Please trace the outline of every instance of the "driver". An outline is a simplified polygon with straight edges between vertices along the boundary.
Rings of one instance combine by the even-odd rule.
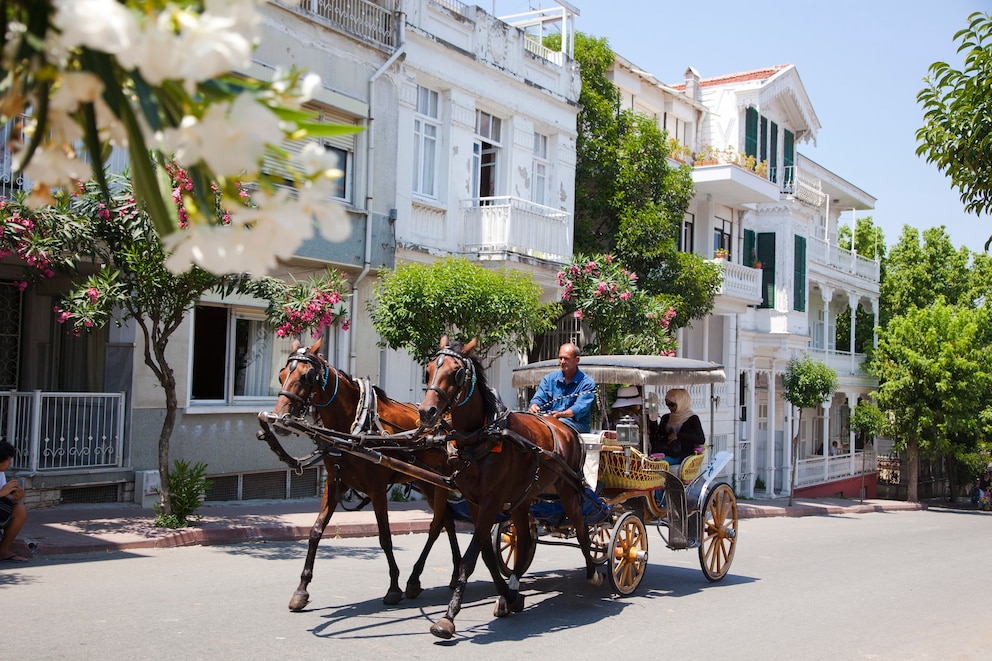
[[[580,433],[590,433],[591,407],[595,399],[596,384],[592,378],[577,368],[580,360],[580,350],[574,343],[564,343],[559,349],[558,356],[560,371],[550,373],[543,378],[530,402],[529,412],[536,414],[543,412],[561,420]]]

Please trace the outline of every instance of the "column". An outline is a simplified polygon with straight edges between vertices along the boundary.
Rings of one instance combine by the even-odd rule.
[[[749,497],[754,497],[754,480],[757,475],[756,440],[756,421],[757,417],[756,396],[756,380],[758,374],[752,363],[748,372],[749,386],[747,398],[747,405],[749,414],[747,422],[748,438],[750,444],[748,457],[750,474],[748,482],[747,492]]]
[[[856,294],[848,293],[848,300],[851,312],[850,313],[850,374],[856,374],[855,348],[856,328],[856,314],[859,303],[859,298]]]
[[[829,448],[832,442],[829,432],[830,415],[832,400],[822,403],[823,411],[822,434],[825,459],[823,466],[823,482],[829,481],[829,466],[833,460],[830,459]]]
[[[771,498],[774,494],[775,458],[775,431],[776,417],[775,406],[776,402],[775,379],[775,364],[772,360],[772,366],[769,372],[767,393],[768,419],[768,439],[766,451],[766,464],[768,467],[766,481],[766,496]]]
[[[878,342],[878,338],[877,329],[879,325],[879,300],[875,298],[871,300],[873,316],[873,347],[877,348]]]
[[[830,326],[830,320],[831,316],[830,307],[834,291],[833,288],[821,285],[820,290],[824,311],[822,333],[822,345],[824,353],[833,352],[830,348],[831,343],[828,334]]]

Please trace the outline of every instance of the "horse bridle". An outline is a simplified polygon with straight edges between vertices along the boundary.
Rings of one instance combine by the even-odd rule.
[[[454,380],[458,390],[454,399],[459,400],[459,396],[466,390],[466,384],[469,384],[468,392],[454,407],[459,407],[467,403],[474,393],[477,381],[473,361],[468,359],[459,353],[450,349],[444,348],[437,352],[435,360],[435,373],[430,384],[426,387],[426,391],[434,391],[444,402],[444,407],[438,412],[439,416],[452,407],[452,398],[441,388],[435,384],[437,371],[443,363],[445,356],[449,356],[457,360],[462,366],[455,370]]]
[[[296,370],[296,363],[303,361],[312,367],[301,379],[309,388],[305,398],[284,389],[279,390],[278,396],[284,396],[302,406],[298,417],[304,417],[310,409],[312,400],[316,390],[316,386],[320,380],[320,390],[326,391],[331,369],[329,365],[320,360],[319,356],[308,352],[307,348],[301,347],[288,358],[286,365],[288,369],[287,377]],[[333,370],[335,377],[334,391],[328,401],[314,406],[323,407],[329,405],[336,397],[340,381],[340,376],[337,370]],[[318,373],[323,370],[323,377]]]

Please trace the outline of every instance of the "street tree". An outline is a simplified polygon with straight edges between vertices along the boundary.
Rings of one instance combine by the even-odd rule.
[[[616,58],[606,39],[577,32],[574,51],[581,68],[582,85],[576,151],[575,253],[589,255],[609,254],[630,271],[638,273],[638,288],[651,296],[660,297],[657,305],[675,308],[676,314],[671,323],[676,329],[710,313],[723,275],[719,268],[695,254],[679,251],[678,242],[681,224],[694,193],[690,165],[673,166],[670,157],[673,144],[666,131],[659,129],[656,118],[621,107],[619,91],[607,75]],[[548,47],[557,47],[558,35],[548,37]]]
[[[478,340],[479,352],[491,361],[511,350],[526,351],[536,335],[552,329],[561,309],[558,304],[542,304],[540,287],[530,274],[507,269],[491,270],[462,258],[448,257],[430,264],[408,263],[400,265],[394,270],[382,272],[368,307],[373,326],[381,339],[379,345],[398,350],[405,350],[419,363],[424,364],[435,354],[441,337],[446,334],[454,340],[467,342],[474,338]]]
[[[178,410],[177,381],[167,351],[170,340],[203,294],[211,291],[249,294],[268,301],[268,318],[280,335],[301,333],[308,329],[318,333],[324,326],[347,320],[341,304],[342,275],[333,271],[293,284],[267,277],[253,278],[247,273],[216,275],[193,265],[177,273],[165,266],[169,256],[146,206],[137,199],[130,181],[109,176],[105,178],[112,191],[109,205],[101,183],[89,180],[70,193],[55,190],[52,203],[35,210],[25,204],[23,194],[0,205],[0,255],[17,255],[26,269],[23,289],[66,273],[72,282],[56,311],[58,320],[72,334],[95,332],[114,320],[118,325],[134,323],[142,338],[143,359],[164,391],[165,413],[158,439],[158,466],[161,478],[160,503],[163,514],[171,514],[169,495],[170,443]],[[172,169],[174,187],[184,187],[186,174],[183,169]],[[231,233],[248,231],[239,227],[228,227]]]
[[[620,265],[611,255],[575,255],[569,266],[558,273],[558,283],[562,288],[562,304],[565,310],[587,323],[593,332],[592,342],[583,348],[583,352],[595,354],[675,355],[676,342],[669,328],[677,310],[665,303],[663,297],[651,296],[638,287],[639,276]]]
[[[964,54],[964,66],[959,70],[942,61],[930,65],[924,87],[916,96],[924,111],[924,124],[917,132],[918,147],[916,152],[944,172],[958,190],[966,211],[980,215],[992,212],[992,94],[988,93],[992,85],[992,14],[976,12],[968,16],[968,26],[954,34],[954,40],[960,42],[957,52]],[[992,242],[991,235],[984,245],[987,252]]]
[[[790,361],[783,376],[784,399],[799,409],[796,430],[791,442],[791,473],[789,506],[793,503],[797,465],[799,434],[801,428],[802,410],[806,408],[815,409],[830,399],[837,386],[837,373],[822,361],[814,361],[805,353]],[[827,450],[828,439],[824,439],[824,454]]]
[[[872,353],[867,370],[879,379],[878,405],[887,415],[896,450],[908,453],[909,469],[905,480],[908,485],[908,500],[917,502],[920,457],[946,456],[952,461],[971,465],[983,448],[987,448],[992,430],[992,375],[987,368],[992,362],[992,308],[985,306],[974,308],[949,304],[939,295],[928,306],[907,308],[899,315],[892,317],[880,333],[878,346]]]
[[[968,298],[971,287],[971,276],[969,269],[971,255],[967,248],[954,249],[944,226],[933,227],[923,231],[921,244],[919,230],[905,225],[897,243],[891,249],[884,263],[884,276],[880,284],[881,326],[885,326],[891,317],[914,307],[918,308],[931,305],[936,297],[942,297],[947,303],[972,305]]]

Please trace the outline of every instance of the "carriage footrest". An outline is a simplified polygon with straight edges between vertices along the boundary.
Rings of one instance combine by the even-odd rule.
[[[532,516],[543,525],[554,527],[565,525],[568,521],[560,501],[556,496],[543,496],[531,505],[530,510]],[[586,485],[581,501],[584,523],[588,525],[601,522],[609,518],[611,510],[607,504],[599,498],[593,490]]]

